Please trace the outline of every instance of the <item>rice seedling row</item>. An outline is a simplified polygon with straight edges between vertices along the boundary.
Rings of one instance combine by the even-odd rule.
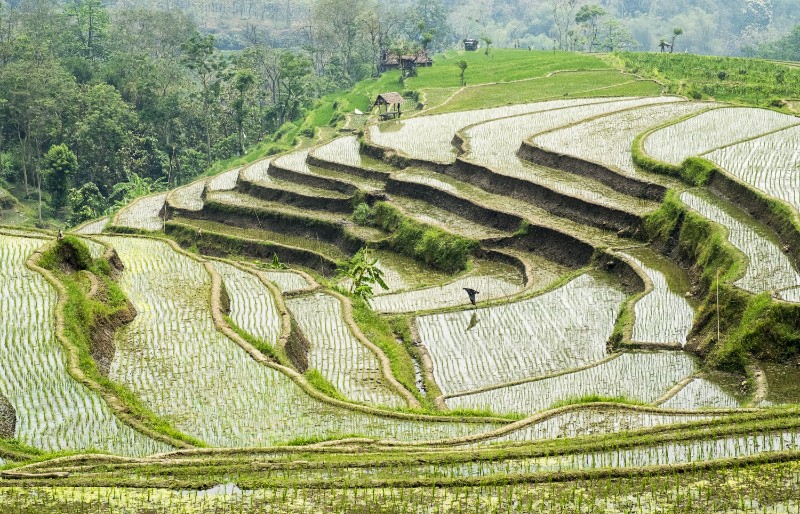
[[[31,487],[9,486],[0,488],[0,501],[14,512],[37,512],[48,514],[68,511],[82,514],[103,509],[109,512],[137,512],[181,514],[216,514],[220,512],[236,512],[244,514],[305,514],[311,512],[342,513],[355,512],[384,512],[442,514],[457,512],[477,512],[491,514],[546,512],[588,512],[599,514],[651,514],[672,507],[686,506],[694,511],[709,514],[792,514],[800,509],[800,503],[795,499],[800,493],[798,462],[741,466],[728,468],[609,479],[587,478],[568,482],[522,483],[491,485],[401,488],[388,486],[351,487],[345,482],[341,488],[323,489],[285,485],[268,488],[241,488],[232,483],[224,483],[202,490],[182,490],[106,487],[64,487],[42,486]]]
[[[134,200],[133,202],[119,211],[113,219],[112,224],[123,227],[141,230],[156,231],[162,230],[164,221],[161,214],[165,204],[167,193],[159,193]]]
[[[663,408],[672,409],[692,410],[708,408],[737,408],[741,406],[735,398],[724,391],[717,385],[705,379],[700,378],[696,378],[690,382],[673,397],[659,406]]]
[[[206,179],[201,179],[186,185],[178,188],[171,191],[168,196],[170,206],[177,209],[192,211],[200,211],[203,207],[203,202],[202,195],[206,185]]]
[[[445,439],[483,433],[498,427],[491,424],[447,422],[424,422],[368,415],[331,406],[312,399],[280,371],[256,363],[239,347],[216,331],[209,308],[210,281],[202,265],[174,251],[164,243],[152,240],[123,237],[108,238],[118,251],[127,268],[120,277],[120,284],[139,312],[136,320],[120,332],[117,339],[118,349],[111,376],[127,384],[147,405],[185,431],[212,445],[223,446],[265,446],[300,439],[334,438],[352,435],[409,441]]]
[[[554,152],[566,154],[603,165],[623,172],[629,175],[639,175],[633,162],[631,149],[633,140],[640,134],[648,129],[699,111],[708,107],[707,103],[691,102],[674,102],[665,104],[645,106],[612,114],[533,137],[530,142],[535,145]]]
[[[298,273],[287,271],[264,271],[265,276],[279,288],[283,293],[305,289],[309,287],[310,285],[304,277]]]
[[[105,252],[105,248],[103,245],[96,242],[88,239],[82,238],[81,241],[85,244],[89,251],[92,258],[97,259],[101,257]]]
[[[243,271],[229,264],[218,261],[213,261],[213,266],[221,276],[230,300],[230,316],[236,325],[246,332],[270,344],[274,345],[280,335],[281,327],[281,318],[269,289],[254,275]]]
[[[543,375],[583,366],[599,361],[607,356],[606,345],[625,296],[617,289],[591,276],[586,274],[549,293],[527,300],[470,311],[454,312],[424,316],[416,320],[421,339],[431,355],[436,381],[446,395]],[[501,412],[515,412],[508,403],[499,403],[487,399],[498,393],[494,391],[487,396],[475,395],[474,401],[460,398],[447,401],[450,405],[475,404],[486,398],[482,408],[502,408]]]
[[[517,156],[517,151],[522,141],[535,134],[572,124],[585,119],[623,109],[665,101],[665,98],[639,98],[566,108],[549,112],[498,119],[466,128],[462,134],[469,144],[469,149],[461,158],[489,168],[498,173],[541,184],[560,193],[584,199],[596,204],[635,212],[656,208],[654,203],[624,195],[599,182],[574,174],[533,165]]]
[[[683,346],[692,327],[694,319],[694,311],[686,299],[682,296],[677,294],[670,289],[664,274],[653,268],[647,266],[640,260],[629,254],[622,254],[645,272],[652,282],[653,289],[637,301],[634,308],[634,323],[632,329],[631,340],[635,342],[650,343],[679,343]]]
[[[757,226],[754,220],[742,212],[737,212],[730,206],[724,206],[723,202],[706,195],[701,196],[685,191],[681,196],[681,200],[689,207],[709,219],[724,226],[728,231],[728,238],[731,243],[746,255],[749,260],[745,274],[735,282],[738,287],[756,293],[780,290],[800,285],[800,276],[794,268],[788,258],[762,227]]]
[[[271,210],[282,211],[293,215],[337,221],[347,220],[347,217],[342,214],[319,210],[311,211],[284,203],[264,200],[245,194],[234,191],[218,191],[207,194],[207,201],[214,201],[242,207],[267,209]]]
[[[354,136],[345,136],[334,139],[330,142],[315,148],[310,154],[321,160],[358,168],[364,167],[360,150],[360,145],[358,139]]]
[[[423,465],[390,469],[393,477],[422,478],[459,478],[488,476],[498,474],[544,473],[611,468],[634,468],[683,464],[800,450],[800,433],[795,430],[782,431],[684,441],[675,441],[649,446],[606,450],[566,455],[517,459],[513,458],[494,461],[477,461],[462,463]],[[354,480],[362,470],[353,469]]]
[[[768,195],[788,203],[796,210],[800,210],[800,149],[800,126],[796,126],[755,139],[719,149],[703,156],[717,164],[738,179]]]
[[[224,172],[209,179],[206,186],[208,191],[225,191],[235,189],[242,167],[237,167]]]
[[[99,234],[103,231],[110,221],[110,217],[104,217],[95,221],[84,224],[79,227],[72,232],[82,235],[94,235]]]
[[[688,157],[698,156],[728,145],[800,123],[797,117],[765,109],[734,107],[727,107],[710,110],[653,132],[643,141],[643,148],[648,155],[663,162],[678,166]]]
[[[400,407],[405,405],[403,399],[389,387],[381,373],[380,363],[376,355],[354,336],[344,321],[341,303],[337,298],[322,292],[308,296],[286,300],[287,307],[292,313],[297,323],[311,344],[308,357],[309,368],[318,370],[342,395],[357,402],[392,407]]]
[[[261,185],[271,186],[282,189],[311,196],[315,196],[327,198],[348,198],[348,195],[344,194],[328,189],[324,189],[274,177],[270,171],[271,160],[265,159],[252,164],[241,171],[241,177],[246,181]],[[307,174],[312,174],[312,170],[303,161],[301,166],[298,155],[295,153],[284,156],[287,160],[283,160],[283,157],[275,161],[275,163],[292,170]],[[304,160],[308,153],[306,150],[301,152]]]
[[[696,372],[694,361],[689,355],[679,352],[637,352],[623,354],[617,358],[584,370],[539,381],[526,383],[447,399],[446,403],[451,408],[491,409],[499,413],[531,413],[545,409],[558,402],[596,395],[604,397],[622,397],[634,401],[652,403],[677,383]]]
[[[491,440],[492,443],[515,441],[551,440],[562,438],[630,431],[660,426],[709,419],[707,415],[677,414],[662,414],[623,410],[595,410],[585,409],[583,410],[566,412]]]
[[[512,296],[522,290],[524,286],[519,271],[510,266],[486,261],[477,261],[469,274],[442,285],[418,289],[412,289],[398,292],[382,291],[369,301],[371,306],[376,312],[391,313],[416,312],[469,304],[469,298],[463,288],[469,288],[479,291],[478,301],[485,301]],[[542,288],[558,279],[564,269],[545,259],[525,256],[533,262],[534,275],[533,280],[533,288]]]
[[[69,375],[66,356],[55,336],[55,314],[56,294],[51,285],[40,275],[25,267],[24,262],[45,240],[0,236],[0,349],[0,393],[8,399],[15,408],[17,418],[16,437],[27,444],[47,451],[97,449],[123,455],[141,456],[170,450],[169,446],[152,440],[119,421],[100,396],[78,383]]]
[[[397,151],[408,157],[446,163],[456,162],[456,153],[451,141],[457,131],[464,127],[489,120],[527,113],[532,113],[605,101],[605,99],[572,99],[540,102],[492,108],[416,117],[373,125],[367,128],[369,140],[374,144]]]

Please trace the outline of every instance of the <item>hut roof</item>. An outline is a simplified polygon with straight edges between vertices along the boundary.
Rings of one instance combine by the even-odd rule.
[[[399,93],[395,92],[379,94],[375,102],[375,105],[394,104],[400,104],[404,102],[403,97]]]

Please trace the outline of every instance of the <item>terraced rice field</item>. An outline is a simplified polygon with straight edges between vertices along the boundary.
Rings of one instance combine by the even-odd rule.
[[[611,432],[620,432],[644,429],[665,425],[669,425],[709,419],[709,415],[652,413],[633,410],[612,409],[598,410],[586,410],[566,412],[492,440],[493,443],[520,441],[543,440],[552,440],[560,438],[605,434]]]
[[[506,265],[496,263],[480,262],[470,274],[442,285],[424,288],[416,288],[398,292],[391,292],[401,287],[391,287],[389,291],[378,290],[376,296],[370,300],[370,305],[376,312],[393,313],[414,312],[465,305],[469,303],[469,298],[463,288],[470,288],[479,291],[478,301],[485,301],[513,296],[523,290],[524,285],[518,270]],[[555,281],[563,270],[549,261],[540,259],[536,264],[534,281],[535,287],[542,288]]]
[[[682,346],[686,344],[687,337],[693,325],[695,312],[685,297],[671,290],[664,273],[646,265],[640,260],[630,254],[622,254],[644,272],[652,283],[652,290],[635,303],[634,320],[632,331],[631,340],[635,342],[646,343],[678,343]]]
[[[248,181],[255,182],[270,182],[269,172],[268,174],[269,166],[271,161],[268,159],[262,159],[244,168],[240,173],[240,177]]]
[[[66,352],[55,336],[55,318],[56,292],[43,276],[26,268],[24,263],[45,240],[0,235],[0,342],[0,393],[10,401],[16,412],[17,419],[15,436],[26,444],[49,451],[98,449],[121,455],[146,455],[169,450],[167,445],[152,440],[119,421],[101,397],[73,379],[68,370]]]
[[[359,168],[363,166],[363,160],[360,151],[360,144],[358,140],[355,136],[344,136],[335,139],[328,143],[316,148],[310,153],[315,157],[324,161]]]
[[[426,224],[436,226],[446,231],[472,239],[484,239],[511,235],[509,233],[480,224],[468,218],[423,201],[395,195],[391,197],[392,203],[403,211],[406,215]]]
[[[135,321],[120,332],[117,339],[117,356],[112,366],[110,377],[129,386],[148,406],[186,432],[216,446],[257,446],[275,444],[302,438],[329,438],[355,434],[370,437],[411,441],[444,439],[485,432],[497,427],[489,424],[424,422],[378,417],[329,406],[312,399],[280,371],[259,364],[215,329],[209,308],[210,280],[201,264],[173,251],[164,243],[150,240],[111,236],[111,241],[128,267],[121,277],[121,285],[139,312]]]
[[[310,285],[306,279],[300,274],[289,271],[265,271],[264,274],[268,279],[277,285],[282,292],[287,292],[300,290],[308,288]]]
[[[379,359],[367,346],[356,338],[343,319],[341,302],[336,298],[323,292],[309,296],[287,300],[287,306],[294,316],[300,328],[309,340],[311,344],[308,357],[310,368],[318,370],[342,395],[357,402],[392,407],[400,407],[405,403],[399,395],[389,387],[382,375]]]
[[[213,266],[220,275],[230,300],[230,316],[236,325],[246,332],[274,346],[280,334],[281,328],[281,322],[280,315],[275,304],[275,300],[267,287],[259,281],[258,277],[229,264],[219,261],[214,261]]]
[[[800,123],[800,118],[765,109],[724,107],[704,112],[653,132],[644,140],[643,147],[646,153],[656,159],[677,166],[689,157],[702,155],[722,147],[753,138]]]
[[[660,407],[671,409],[690,410],[713,408],[735,408],[740,407],[739,402],[733,397],[721,389],[720,386],[701,378],[695,378],[684,387],[674,396],[667,401],[660,404]]]
[[[717,164],[738,179],[770,196],[786,202],[796,210],[800,210],[800,149],[800,127],[792,127],[758,138],[719,149],[703,156]]]
[[[727,228],[729,241],[748,258],[746,273],[734,283],[745,290],[757,293],[768,291],[785,291],[785,299],[789,301],[800,301],[799,291],[794,288],[800,284],[800,276],[794,268],[788,258],[765,230],[741,213],[730,207],[725,208],[722,203],[708,195],[702,197],[687,191],[681,195],[681,200],[689,207],[709,219]]]
[[[482,309],[425,316],[416,320],[421,340],[431,354],[436,381],[445,394],[452,394],[576,368],[602,360],[607,356],[606,344],[625,296],[613,287],[589,275],[582,275],[556,290],[528,300]],[[506,413],[505,405],[485,403],[482,408],[502,408]]]
[[[640,133],[674,119],[680,118],[707,108],[708,104],[693,102],[675,102],[659,105],[643,106],[597,118],[533,137],[530,142],[535,145],[550,151],[573,156],[587,161],[594,162],[630,175],[639,175],[638,171],[633,163],[631,147],[633,141]]]
[[[531,413],[546,409],[561,401],[579,399],[585,396],[596,395],[604,397],[620,397],[652,404],[672,387],[695,371],[695,365],[692,358],[686,354],[677,352],[653,352],[649,353],[626,353],[616,358],[581,371],[546,379],[450,398],[445,401],[450,408],[490,409],[503,413]]]
[[[202,195],[206,186],[206,179],[199,180],[174,190],[168,195],[167,200],[170,206],[177,209],[192,211],[200,211],[203,207],[203,202]]]
[[[771,111],[665,97],[576,98],[587,91],[625,94],[654,87],[596,61],[604,71],[579,71],[515,83],[520,101],[551,97],[546,101],[440,114],[478,90],[499,91],[503,84],[431,92],[443,104],[431,114],[366,125],[363,146],[357,133],[267,159],[132,202],[112,217],[83,225],[75,232],[91,236],[111,225],[159,232],[172,214],[166,233],[191,249],[185,252],[158,237],[99,236],[116,249],[125,270],[109,272],[136,309],[136,319],[118,330],[108,379],[124,386],[171,429],[210,447],[175,450],[145,437],[119,421],[102,399],[69,376],[64,346],[55,338],[56,289],[23,264],[48,236],[0,235],[0,393],[16,410],[16,438],[40,450],[100,450],[137,459],[89,455],[53,459],[0,438],[0,464],[14,467],[0,471],[0,503],[44,512],[67,505],[72,511],[191,512],[533,512],[760,512],[794,512],[800,488],[800,428],[794,347],[795,305],[758,296],[755,307],[767,304],[778,325],[769,338],[750,341],[740,362],[726,362],[725,373],[712,367],[718,342],[707,333],[709,294],[696,279],[709,271],[687,261],[696,249],[679,224],[659,201],[640,199],[609,179],[536,165],[520,156],[538,156],[524,142],[629,176],[645,177],[632,161],[632,142],[657,127],[642,144],[652,157],[678,166],[689,155],[705,155],[745,183],[798,208],[798,119]],[[800,274],[792,265],[795,250],[747,214],[700,188],[690,189],[671,178],[653,178],[657,185],[673,188],[688,208],[725,228],[731,245],[719,250],[747,256],[745,275],[731,279],[749,300],[751,293],[800,303]],[[367,242],[390,289],[375,288],[367,307],[345,295],[352,282],[331,270]],[[385,231],[363,224],[353,203],[385,201],[407,217],[444,230],[420,230],[408,223]],[[732,473],[756,469],[769,478],[770,502],[742,494]],[[425,266],[420,248],[468,262],[465,271],[452,276]],[[410,168],[400,159],[376,160],[369,145],[416,160]],[[779,349],[788,355],[780,365],[756,360]],[[95,258],[107,249],[91,239],[83,239]],[[736,502],[708,503],[723,488]],[[478,290],[478,305],[471,305],[465,287]],[[497,105],[501,97],[473,101],[469,105]],[[578,54],[557,54],[554,60],[590,59]],[[36,497],[14,488],[14,479],[26,484]],[[126,486],[120,490],[92,490],[95,484]],[[737,345],[735,327],[722,343]],[[665,487],[644,487],[650,480],[669,482]],[[281,244],[280,265],[269,256]],[[220,278],[226,294],[213,297]],[[563,93],[570,78],[581,86]],[[62,268],[75,266],[66,251]]]
[[[73,231],[78,234],[85,235],[92,235],[99,234],[103,231],[110,221],[110,217],[104,217],[92,222],[87,223],[82,225]]]
[[[162,215],[168,193],[159,193],[134,200],[131,204],[119,210],[112,220],[113,225],[141,230],[154,231],[162,230],[164,222]]]
[[[225,191],[234,189],[239,178],[242,168],[234,168],[213,177],[207,181],[207,191]]]
[[[516,153],[522,141],[532,135],[572,124],[591,117],[637,106],[643,106],[663,100],[646,98],[618,101],[561,109],[550,113],[546,116],[526,115],[500,119],[468,127],[461,132],[468,145],[468,150],[460,158],[486,167],[498,173],[542,184],[551,189],[567,195],[585,199],[596,204],[634,212],[652,209],[653,203],[626,196],[600,183],[570,174],[531,165],[517,157]]]
[[[580,99],[578,100],[558,100],[493,108],[416,117],[407,119],[372,125],[367,130],[369,141],[375,145],[396,151],[407,157],[443,163],[455,162],[456,152],[451,143],[454,135],[462,128],[489,120],[529,113],[534,113],[574,106],[601,102],[605,99]]]

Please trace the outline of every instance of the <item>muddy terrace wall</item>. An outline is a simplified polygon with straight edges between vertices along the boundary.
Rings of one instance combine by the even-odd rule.
[[[484,241],[486,245],[501,248],[511,248],[533,253],[559,264],[575,269],[581,268],[590,264],[595,251],[593,246],[572,236],[551,228],[539,225],[527,225],[522,228],[522,233],[507,237]]]
[[[364,178],[376,180],[385,181],[389,178],[390,174],[389,172],[385,172],[347,165],[345,164],[322,160],[314,156],[310,153],[308,156],[306,161],[308,165],[339,172]]]
[[[366,241],[345,231],[345,227],[332,221],[296,216],[291,214],[252,207],[243,207],[212,201],[207,201],[202,211],[187,211],[175,210],[173,215],[194,219],[218,222],[234,227],[266,230],[301,237],[315,238],[339,247],[342,251],[348,254],[353,254],[366,244]]]
[[[276,254],[281,262],[289,263],[314,270],[325,276],[332,276],[336,269],[336,262],[320,254],[308,250],[261,241],[243,239],[223,234],[205,231],[200,235],[195,227],[190,226],[171,221],[165,225],[165,232],[184,247],[196,246],[199,252],[206,255],[222,257],[233,255],[240,255],[270,261]]]
[[[396,194],[424,201],[434,206],[441,208],[478,223],[493,228],[512,232],[520,228],[523,218],[518,216],[489,208],[429,185],[390,178],[387,182],[385,190],[388,194]]]
[[[788,257],[794,266],[800,269],[800,228],[794,222],[797,218],[790,207],[784,205],[778,201],[761,194],[724,173],[716,170],[712,174],[707,185],[712,191],[727,199],[744,210],[754,218],[773,230],[786,247]]]
[[[244,179],[240,179],[237,184],[236,189],[237,191],[263,200],[277,202],[286,204],[301,208],[313,210],[321,210],[340,213],[350,213],[352,209],[353,198],[336,198],[306,195],[302,193],[273,187],[267,184],[260,184],[248,181]]]
[[[544,149],[527,141],[523,141],[517,154],[520,158],[530,161],[535,164],[560,170],[594,179],[616,190],[628,195],[649,200],[662,201],[668,189],[663,186],[624,175],[598,163]]]
[[[306,173],[302,173],[276,165],[275,161],[271,161],[268,170],[270,176],[281,179],[315,188],[331,190],[348,195],[352,195],[357,192],[357,188],[352,184],[334,179]]]
[[[455,165],[448,167],[444,173],[457,179],[474,185],[493,193],[508,196],[535,204],[558,216],[565,217],[578,222],[608,230],[614,230],[626,237],[643,237],[643,219],[633,214],[589,202],[584,200],[559,193],[541,185],[495,172],[485,167],[459,159]]]

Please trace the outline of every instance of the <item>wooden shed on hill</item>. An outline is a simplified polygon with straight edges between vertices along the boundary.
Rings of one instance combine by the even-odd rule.
[[[403,98],[398,92],[389,92],[378,95],[373,105],[373,108],[378,107],[381,119],[387,119],[401,116],[401,105],[403,102]]]
[[[478,49],[479,45],[479,40],[475,39],[468,38],[463,40],[464,49],[467,51],[475,51]]]
[[[404,70],[411,69],[422,66],[423,67],[432,66],[432,59],[429,57],[424,49],[420,49],[416,53],[399,55],[387,49],[381,50],[380,67],[380,71],[383,72],[387,70],[399,68]]]

